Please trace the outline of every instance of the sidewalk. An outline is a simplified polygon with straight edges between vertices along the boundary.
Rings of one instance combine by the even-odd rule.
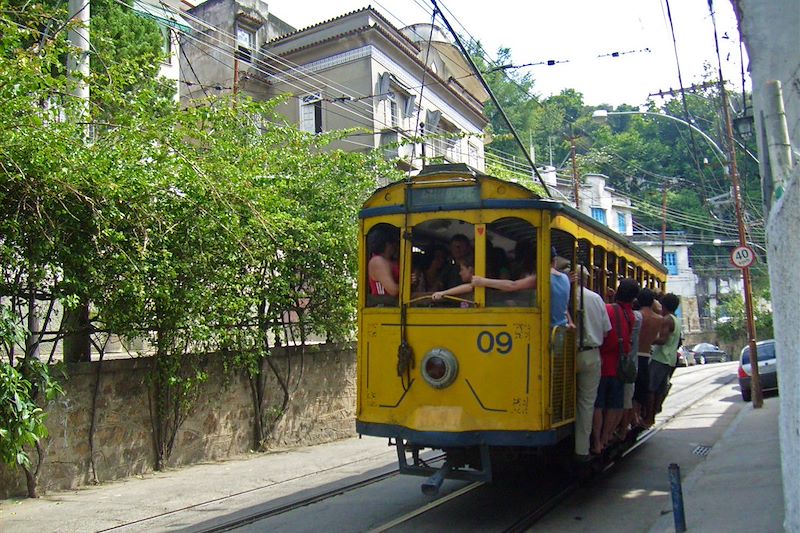
[[[706,460],[690,473],[684,475],[682,486],[687,530],[701,532],[722,532],[729,533],[757,531],[767,533],[783,531],[784,507],[778,422],[780,403],[779,396],[766,397],[762,409],[754,409],[752,403],[742,404],[741,410],[720,440],[711,450]],[[666,515],[651,529],[651,533],[671,532],[675,530],[673,514]]]
[[[367,438],[353,438],[323,445],[294,449],[290,451],[256,455],[252,458],[204,464],[150,474],[118,482],[48,494],[38,499],[18,499],[0,500],[0,532],[24,533],[101,531],[127,524],[121,531],[162,531],[179,529],[208,520],[213,514],[223,515],[289,496],[386,466],[394,468],[397,456],[393,448],[389,448],[385,439]]]
[[[779,397],[769,397],[759,411],[735,398],[739,387],[730,386],[669,421],[664,429],[628,458],[600,497],[596,486],[589,506],[579,500],[546,518],[539,531],[649,531],[655,533],[674,531],[666,468],[671,461],[681,463],[686,522],[689,532],[781,532],[784,514],[778,431]],[[0,500],[0,531],[19,532],[100,531],[160,515],[156,518],[125,526],[122,531],[164,531],[190,527],[217,515],[227,514],[326,485],[369,471],[394,468],[397,459],[393,448],[388,447],[385,439],[355,438],[324,445],[255,457],[251,459],[206,464],[78,490],[53,493],[36,500]],[[710,446],[708,455],[691,451],[699,442]],[[630,497],[631,493],[647,493],[645,498]],[[575,521],[579,511],[583,522]],[[609,512],[609,505],[619,512]]]

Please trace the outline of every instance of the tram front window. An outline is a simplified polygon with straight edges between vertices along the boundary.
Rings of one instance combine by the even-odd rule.
[[[398,303],[398,296],[400,288],[399,279],[400,271],[399,262],[400,240],[400,232],[398,227],[385,223],[379,223],[369,230],[366,240],[368,254],[367,273],[367,307],[396,307]]]
[[[459,286],[464,283],[461,273],[463,264],[474,264],[475,234],[473,225],[459,219],[433,219],[417,225],[413,228],[412,235],[413,254],[412,261],[412,306],[459,306],[463,303],[468,303],[474,299],[473,291],[461,292],[453,298],[447,298],[434,302],[431,297],[435,293]]]
[[[504,218],[487,225],[486,262],[486,277],[491,279],[517,281],[514,285],[508,284],[514,290],[503,290],[487,287],[486,292],[486,307],[536,307],[536,290],[526,284],[525,280],[537,274],[536,258],[537,232],[535,227],[527,221],[517,218]]]
[[[412,306],[430,306],[473,307],[475,289],[468,285],[473,274],[485,279],[515,282],[512,289],[503,283],[503,290],[485,284],[486,307],[535,307],[537,301],[536,290],[526,285],[525,280],[535,275],[537,269],[536,260],[537,232],[535,227],[527,221],[517,218],[505,218],[486,225],[485,230],[476,231],[474,225],[458,219],[434,219],[414,226],[412,233]],[[476,249],[485,248],[485,258],[476,258]],[[434,299],[433,294],[446,291],[445,297]]]

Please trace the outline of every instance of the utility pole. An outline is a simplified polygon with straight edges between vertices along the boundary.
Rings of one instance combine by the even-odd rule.
[[[736,160],[736,155],[732,121],[730,114],[727,92],[725,88],[714,13],[712,1],[709,0],[709,8],[714,29],[714,34],[718,63],[719,90],[720,90],[727,143],[730,174],[732,184],[739,240],[739,246],[747,247],[747,238],[745,229],[740,186]],[[748,343],[750,348],[751,380],[751,393],[753,408],[763,408],[763,397],[758,366],[758,362],[751,280],[749,267],[743,267],[742,271],[744,290],[744,299],[747,322]]]
[[[763,408],[763,395],[760,380],[756,341],[756,330],[755,326],[751,279],[749,267],[744,267],[742,271],[744,290],[744,299],[747,322],[748,342],[750,349],[751,377],[751,392],[753,408]],[[730,171],[733,188],[738,233],[740,246],[747,246],[747,241],[741,197],[741,192],[736,161],[735,146],[733,135],[732,122],[728,108],[727,93],[723,82],[720,78],[720,85],[730,163]]]
[[[238,93],[239,75],[239,61],[238,57],[234,57],[233,72],[233,90],[232,88],[233,94],[233,104],[234,110],[236,107],[236,101]]]
[[[90,69],[89,51],[90,47],[89,34],[90,10],[89,0],[69,0],[68,6],[70,18],[74,21],[68,32],[68,41],[75,51],[69,55],[67,65],[68,73],[74,84],[72,94],[85,102],[82,107],[83,111],[83,118],[88,117],[88,107],[90,92],[88,81]]]
[[[68,74],[73,85],[72,93],[79,101],[79,111],[73,120],[86,123],[84,130],[85,142],[91,139],[93,131],[89,123],[90,115],[89,109],[90,89],[89,83],[90,69],[89,51],[90,47],[90,4],[89,0],[68,0],[69,17],[74,21],[68,33],[68,40],[73,49],[67,60]],[[91,361],[90,321],[89,302],[83,299],[75,309],[65,308],[61,327],[66,331],[63,341],[64,360],[68,362]]]

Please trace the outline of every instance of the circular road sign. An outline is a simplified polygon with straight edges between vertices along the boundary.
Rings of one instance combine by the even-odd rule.
[[[731,261],[734,266],[744,269],[750,267],[755,261],[755,254],[752,248],[748,246],[738,246],[731,251]]]

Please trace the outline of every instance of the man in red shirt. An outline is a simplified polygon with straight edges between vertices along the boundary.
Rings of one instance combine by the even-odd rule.
[[[608,444],[623,415],[624,383],[616,376],[620,355],[619,338],[621,334],[623,353],[630,353],[632,327],[635,321],[632,305],[640,290],[638,282],[632,279],[624,279],[620,281],[615,296],[616,304],[606,304],[606,308],[612,327],[600,347],[601,363],[601,377],[595,407],[593,419],[592,454],[600,454]]]

